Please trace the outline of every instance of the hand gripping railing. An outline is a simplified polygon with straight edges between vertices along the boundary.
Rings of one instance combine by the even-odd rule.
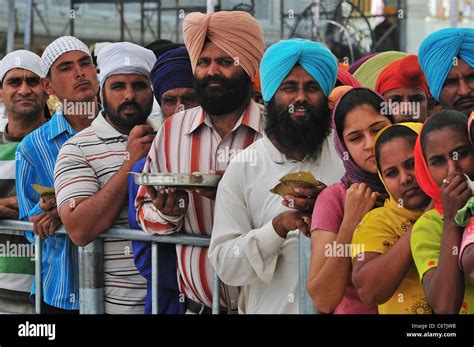
[[[80,307],[80,314],[104,314],[103,254],[102,238],[111,238],[136,241],[145,241],[152,243],[152,314],[158,314],[158,243],[180,244],[204,247],[209,247],[210,236],[184,234],[180,233],[168,235],[150,235],[140,230],[113,228],[100,235],[98,239],[83,247],[79,247],[79,261],[80,281],[79,285]],[[299,298],[300,313],[314,313],[312,302],[307,293],[306,287],[310,250],[310,239],[300,235],[299,250]],[[41,263],[41,238],[35,236],[35,275],[36,283],[35,306],[36,313],[41,313],[42,292]],[[24,232],[33,230],[33,223],[13,220],[0,220],[0,234],[23,235]],[[214,271],[212,293],[213,297],[212,308],[213,314],[219,314],[220,280]],[[67,234],[66,230],[62,227],[55,231],[59,234]]]
[[[79,291],[80,303],[80,314],[102,314],[104,310],[103,267],[103,261],[102,238],[109,238],[142,241],[148,241],[152,243],[152,314],[158,314],[158,243],[181,244],[204,247],[208,247],[211,239],[207,236],[183,234],[161,235],[150,235],[140,230],[132,229],[126,229],[112,228],[102,234],[98,240],[92,242],[84,247],[79,247],[79,255],[80,287]],[[42,240],[37,235],[35,238],[35,275],[36,283],[35,308],[37,313],[41,313],[42,290],[41,279],[41,244]],[[30,231],[34,228],[32,223],[12,220],[0,220],[0,234],[23,235],[24,231]],[[212,310],[214,314],[219,313],[219,296],[220,282],[216,273],[214,273],[213,299]],[[55,231],[58,234],[67,234],[66,230],[62,227]]]

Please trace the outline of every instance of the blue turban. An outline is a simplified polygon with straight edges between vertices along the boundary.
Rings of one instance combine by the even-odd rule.
[[[432,95],[438,102],[442,87],[449,72],[453,65],[453,58],[458,56],[466,62],[470,67],[474,67],[474,29],[466,28],[447,28],[435,32],[426,37],[419,48],[418,57],[419,62],[426,77]]]
[[[334,87],[337,77],[338,65],[335,56],[323,44],[298,38],[283,40],[270,46],[264,55],[260,67],[260,74],[262,89],[262,94],[265,104],[270,101],[283,81],[289,74],[296,64],[301,65],[305,71],[309,73],[320,86],[324,94],[328,96]]]
[[[189,55],[185,47],[180,47],[162,54],[157,60],[151,72],[151,76],[153,88],[156,99],[161,106],[162,96],[168,90],[176,88],[193,88],[193,84],[194,78],[191,66]]]

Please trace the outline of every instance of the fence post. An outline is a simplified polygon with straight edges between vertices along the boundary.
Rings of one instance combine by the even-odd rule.
[[[313,304],[312,300],[307,291],[307,276],[309,271],[309,267],[311,254],[311,239],[305,236],[301,233],[299,233],[299,314],[312,314],[316,313]]]
[[[212,307],[212,314],[219,314],[220,304],[220,280],[218,276],[217,272],[213,271],[213,278]]]
[[[151,258],[152,264],[151,262],[152,270],[152,314],[158,314],[158,273],[159,269],[158,254],[158,243],[152,242],[152,260]]]
[[[103,244],[101,239],[97,239],[84,247],[79,247],[79,260],[80,286],[79,290],[80,302],[80,314],[104,314],[104,277],[103,254]]]
[[[41,314],[42,292],[42,242],[41,238],[37,235],[35,235],[35,308],[36,314]]]

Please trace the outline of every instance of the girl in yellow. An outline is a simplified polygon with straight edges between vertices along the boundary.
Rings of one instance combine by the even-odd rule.
[[[356,229],[353,236],[353,265],[352,280],[360,298],[364,303],[378,305],[379,314],[426,314],[431,312],[414,264],[410,248],[411,229],[413,225],[430,203],[430,199],[421,189],[416,180],[414,170],[414,156],[413,152],[417,136],[422,127],[422,123],[400,123],[383,128],[376,136],[374,147],[379,175],[391,197],[385,201],[384,206],[373,210],[367,213]]]

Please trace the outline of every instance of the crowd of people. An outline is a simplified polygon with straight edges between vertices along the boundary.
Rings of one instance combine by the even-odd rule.
[[[301,238],[311,237],[312,250],[306,287],[317,312],[340,314],[387,314],[474,313],[474,158],[472,119],[474,115],[474,28],[446,28],[427,35],[416,55],[395,51],[373,53],[346,67],[324,44],[294,37],[265,47],[264,35],[257,21],[245,11],[223,11],[211,14],[189,13],[183,21],[184,45],[161,39],[145,47],[127,42],[96,44],[93,54],[78,37],[60,36],[46,47],[41,57],[25,49],[8,53],[0,62],[1,93],[8,122],[0,131],[0,218],[33,222],[33,228],[23,236],[0,235],[0,242],[18,247],[34,244],[35,236],[42,237],[42,313],[78,314],[80,310],[78,248],[88,245],[112,227],[134,229],[137,233],[164,234],[180,233],[211,236],[210,247],[159,244],[159,314],[211,314],[214,270],[221,280],[219,304],[220,314],[299,313],[300,290],[299,245]],[[151,314],[151,243],[105,238],[104,243],[104,313],[109,314]],[[36,292],[33,257],[21,254],[0,255],[0,312],[34,313],[33,299]],[[197,172],[222,176],[217,188],[137,185],[130,172],[153,174],[189,174]],[[295,173],[314,176],[318,183],[310,185],[297,181],[282,195],[270,191],[282,178]],[[49,113],[52,98],[60,103]],[[63,225],[68,235],[54,232]]]

